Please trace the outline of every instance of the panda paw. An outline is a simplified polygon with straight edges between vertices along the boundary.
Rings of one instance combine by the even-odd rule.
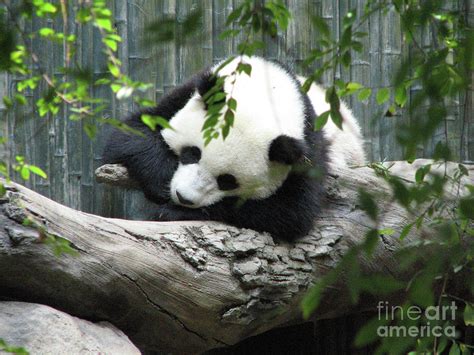
[[[168,221],[191,220],[205,220],[209,219],[203,211],[196,209],[191,209],[169,204],[160,206],[156,212],[156,221]]]
[[[161,206],[156,212],[156,216],[155,219],[159,221],[172,221],[179,220],[177,214],[173,209],[166,205],[163,205],[165,206]]]

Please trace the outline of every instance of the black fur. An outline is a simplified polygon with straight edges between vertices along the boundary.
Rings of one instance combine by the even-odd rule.
[[[304,105],[306,121],[305,134],[305,141],[295,145],[287,139],[282,139],[291,146],[292,150],[287,157],[281,144],[276,145],[277,149],[269,152],[271,158],[286,164],[303,161],[299,167],[295,167],[281,187],[271,196],[262,200],[251,200],[241,201],[236,198],[227,198],[208,207],[194,209],[173,205],[170,201],[169,184],[178,164],[178,158],[165,143],[159,131],[152,132],[141,121],[139,113],[127,120],[127,124],[143,132],[145,138],[116,131],[109,138],[104,153],[104,162],[109,163],[121,163],[127,167],[131,176],[138,181],[147,198],[159,204],[158,212],[155,219],[162,221],[191,220],[214,220],[245,228],[249,228],[262,232],[268,232],[278,239],[292,240],[305,235],[311,230],[314,219],[318,214],[324,200],[323,179],[327,171],[327,142],[321,131],[313,131],[313,123],[316,115],[307,95],[301,91],[301,87],[295,76],[288,70],[296,89],[300,91]],[[164,97],[154,109],[144,112],[153,115],[158,115],[170,119],[185,105],[194,92],[198,91],[202,94],[211,89],[208,70],[199,74]],[[303,151],[303,160],[299,151]],[[322,178],[309,177],[316,175]]]
[[[201,97],[204,97],[206,93],[214,87],[217,81],[217,79],[212,73],[210,70],[206,70],[200,78],[201,79],[197,81],[196,86],[198,92]]]
[[[201,151],[198,147],[194,146],[187,146],[182,149],[180,153],[180,163],[184,165],[189,164],[194,164],[199,162],[201,158]]]
[[[305,153],[305,143],[300,141],[297,139],[284,135],[280,135],[271,142],[269,150],[269,160],[289,165],[295,164],[303,158]]]
[[[141,115],[146,114],[163,117],[170,120],[178,111],[182,109],[196,91],[196,86],[201,82],[207,79],[210,71],[206,70],[192,77],[189,81],[173,90],[161,99],[158,106],[135,114],[124,122],[129,126],[141,132],[144,137],[131,133],[125,133],[117,129],[113,130],[109,136],[103,154],[103,163],[120,164],[126,166],[132,178],[138,181],[146,197],[155,203],[162,204],[170,200],[169,184],[178,165],[178,157],[168,146],[162,138],[159,127],[154,132],[141,121]]]
[[[239,187],[239,185],[234,175],[228,174],[222,174],[217,177],[217,183],[220,190],[227,191],[233,190]]]

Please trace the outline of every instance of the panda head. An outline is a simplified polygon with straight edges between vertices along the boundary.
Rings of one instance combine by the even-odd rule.
[[[183,107],[171,118],[170,123],[173,129],[164,129],[161,133],[166,143],[179,158],[179,164],[170,182],[170,195],[173,202],[190,208],[198,208],[208,206],[220,201],[226,197],[236,197],[244,199],[264,199],[274,194],[287,178],[292,166],[303,158],[307,149],[304,137],[305,117],[305,110],[300,89],[294,78],[284,69],[276,64],[257,57],[244,58],[253,68],[250,76],[242,73],[233,78],[232,73],[241,57],[236,59],[221,70],[218,75],[226,75],[224,91],[228,97],[232,96],[237,102],[234,124],[225,140],[221,137],[212,140],[208,145],[204,144],[202,128],[207,112],[203,97],[207,89],[209,77],[204,76],[196,85],[196,91]]]

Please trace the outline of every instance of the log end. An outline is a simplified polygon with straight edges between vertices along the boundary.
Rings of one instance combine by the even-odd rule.
[[[130,177],[127,169],[125,166],[118,164],[105,164],[96,169],[95,172],[96,182],[100,183],[127,188],[132,188],[136,189],[140,187],[137,182]]]

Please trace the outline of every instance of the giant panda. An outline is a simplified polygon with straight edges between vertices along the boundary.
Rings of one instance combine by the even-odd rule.
[[[309,233],[324,201],[324,178],[333,166],[362,164],[364,160],[361,135],[357,122],[347,107],[342,103],[343,130],[338,129],[330,120],[321,131],[314,131],[315,116],[329,109],[324,90],[314,83],[306,95],[301,88],[302,78],[297,77],[281,64],[254,56],[237,57],[222,68],[217,65],[198,74],[163,97],[156,107],[135,114],[126,120],[127,125],[142,132],[142,136],[116,130],[111,134],[105,146],[103,158],[105,163],[124,164],[132,178],[138,182],[146,197],[157,205],[157,210],[152,219],[159,221],[198,220],[211,220],[268,233],[280,240],[294,240]],[[237,102],[234,123],[227,137],[214,139],[205,145],[202,130],[208,107],[203,98],[216,81],[216,76],[225,76],[223,90],[228,98],[233,97]],[[171,127],[152,131],[141,120],[141,114],[161,116],[168,120]],[[251,64],[251,74],[235,73],[239,63]]]

